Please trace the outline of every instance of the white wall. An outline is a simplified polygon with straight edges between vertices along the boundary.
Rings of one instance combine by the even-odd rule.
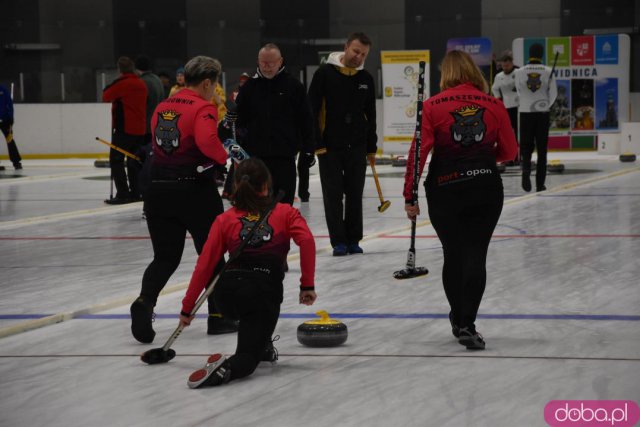
[[[70,158],[74,154],[103,154],[108,153],[108,147],[95,141],[96,135],[110,142],[110,104],[88,104],[15,104],[15,117],[14,134],[21,154],[27,155],[68,154]],[[378,147],[383,148],[383,113],[382,100],[376,100],[377,119]],[[630,100],[631,121],[640,121],[640,93],[630,93]]]
[[[101,154],[108,153],[109,148],[95,140],[97,136],[110,142],[111,138],[111,104],[100,104],[83,103],[81,104],[15,104],[14,136],[21,155],[32,155],[63,154],[72,156],[74,154]]]

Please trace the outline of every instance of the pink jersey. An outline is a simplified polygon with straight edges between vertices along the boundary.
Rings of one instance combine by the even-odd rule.
[[[297,209],[287,204],[278,203],[261,229],[257,230],[237,260],[226,268],[236,267],[244,269],[266,272],[278,280],[282,278],[282,269],[289,251],[291,238],[300,247],[301,287],[314,288],[315,260],[315,242],[305,220]],[[234,252],[249,231],[259,221],[259,216],[249,214],[233,207],[217,217],[211,228],[206,243],[198,260],[187,291],[182,303],[182,312],[190,313],[197,299],[212,278],[215,267],[225,252]]]
[[[423,108],[419,170],[421,176],[429,151],[433,150],[429,171],[428,184],[438,186],[457,184],[481,184],[488,179],[499,179],[495,163],[513,159],[517,152],[517,144],[508,114],[502,102],[495,98],[482,92],[470,84],[463,84],[448,89],[424,101]],[[414,167],[415,137],[408,155],[403,196],[408,203],[412,198]]]
[[[226,164],[227,154],[222,145],[217,133],[218,117],[217,108],[209,102],[190,89],[184,89],[175,95],[162,101],[156,108],[152,117],[151,126],[153,137],[154,162],[160,166],[196,166],[208,163],[212,160],[219,164]]]

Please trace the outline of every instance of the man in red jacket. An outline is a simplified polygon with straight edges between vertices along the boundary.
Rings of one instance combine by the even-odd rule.
[[[122,56],[118,59],[117,64],[121,76],[103,90],[103,102],[112,102],[112,143],[116,146],[134,154],[144,143],[144,137],[146,129],[146,107],[147,89],[145,83],[134,73],[135,69],[134,63],[130,58]],[[111,170],[111,177],[116,187],[116,197],[105,200],[107,204],[123,204],[141,200],[137,180],[137,175],[139,168],[134,159],[127,157],[125,173],[125,155],[112,149],[109,158]]]

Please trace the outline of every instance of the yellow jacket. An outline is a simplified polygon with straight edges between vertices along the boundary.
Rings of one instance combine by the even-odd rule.
[[[220,83],[216,83],[214,96],[211,98],[210,102],[217,107],[218,111],[218,120],[221,121],[223,120],[226,114],[227,110],[225,103],[226,99],[226,95]],[[220,103],[217,102],[217,99],[219,99]]]

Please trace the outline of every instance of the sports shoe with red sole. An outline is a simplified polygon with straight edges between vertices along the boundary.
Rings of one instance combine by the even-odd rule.
[[[195,371],[190,375],[187,383],[189,388],[193,389],[205,386],[217,386],[229,382],[231,373],[227,363],[225,363],[227,359],[221,354],[216,354],[210,355],[204,367]]]

